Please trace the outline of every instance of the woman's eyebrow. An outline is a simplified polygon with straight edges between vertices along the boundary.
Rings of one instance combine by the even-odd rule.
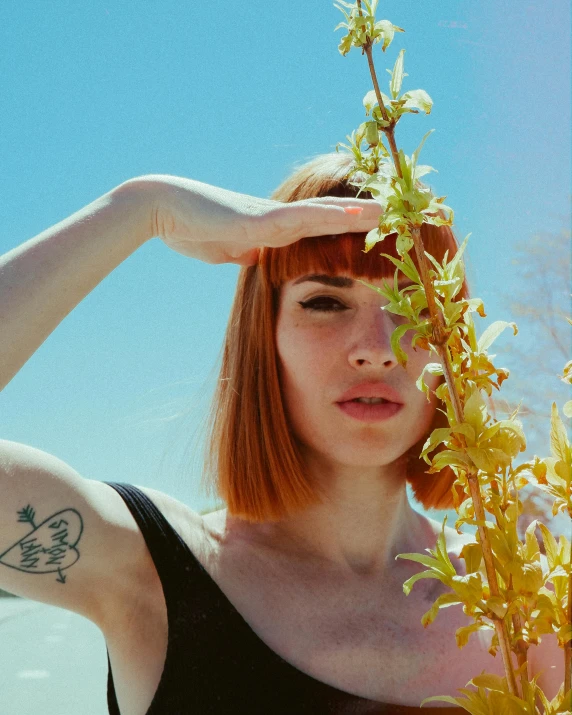
[[[310,274],[303,276],[294,281],[293,285],[297,285],[303,282],[309,281],[314,282],[321,283],[328,286],[342,288],[348,288],[354,286],[354,280],[348,277],[340,276],[332,276],[325,274]]]
[[[333,276],[326,274],[309,274],[300,277],[294,281],[293,286],[307,281],[320,283],[328,286],[342,288],[351,288],[354,284],[354,280],[348,277],[342,276]],[[413,285],[413,281],[409,280],[398,281],[400,289]],[[390,284],[392,283],[390,278],[386,279]]]

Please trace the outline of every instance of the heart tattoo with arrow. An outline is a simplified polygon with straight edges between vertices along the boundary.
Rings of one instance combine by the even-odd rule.
[[[65,583],[67,577],[63,572],[78,561],[80,554],[77,546],[83,531],[83,522],[79,513],[74,508],[67,508],[52,515],[36,526],[35,519],[35,511],[29,504],[18,512],[18,521],[31,524],[32,530],[2,553],[0,553],[0,564],[26,573],[37,574],[58,573],[57,582]]]

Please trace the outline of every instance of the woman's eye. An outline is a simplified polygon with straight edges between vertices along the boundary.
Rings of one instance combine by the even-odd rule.
[[[319,297],[304,301],[299,301],[300,305],[303,309],[324,312],[335,312],[347,310],[348,308],[336,299],[325,297]]]

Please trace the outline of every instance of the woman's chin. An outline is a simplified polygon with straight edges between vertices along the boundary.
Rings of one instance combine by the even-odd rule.
[[[303,451],[305,458],[320,468],[341,469],[368,469],[385,468],[392,465],[395,467],[401,458],[405,456],[404,451],[396,450],[394,445],[388,446],[385,450],[378,445],[369,448],[357,447],[353,444],[343,445],[338,444],[330,450],[321,450],[317,452],[307,447]]]

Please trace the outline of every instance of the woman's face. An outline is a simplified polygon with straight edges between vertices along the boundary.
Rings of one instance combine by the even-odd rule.
[[[397,324],[405,322],[405,318],[379,309],[388,302],[384,297],[349,276],[326,276],[313,274],[288,281],[281,288],[276,334],[279,373],[285,408],[296,437],[310,453],[329,462],[350,466],[371,467],[392,464],[428,431],[435,412],[436,398],[431,394],[431,403],[415,384],[426,363],[438,361],[436,355],[420,348],[411,348],[412,331],[407,333],[401,344],[408,357],[407,367],[401,367],[391,349],[390,337]],[[390,396],[402,403],[400,407],[361,404],[347,400],[359,396],[373,398],[385,385],[396,391]],[[437,386],[440,377],[427,374],[425,380],[432,390]],[[381,287],[383,280],[368,281]]]

